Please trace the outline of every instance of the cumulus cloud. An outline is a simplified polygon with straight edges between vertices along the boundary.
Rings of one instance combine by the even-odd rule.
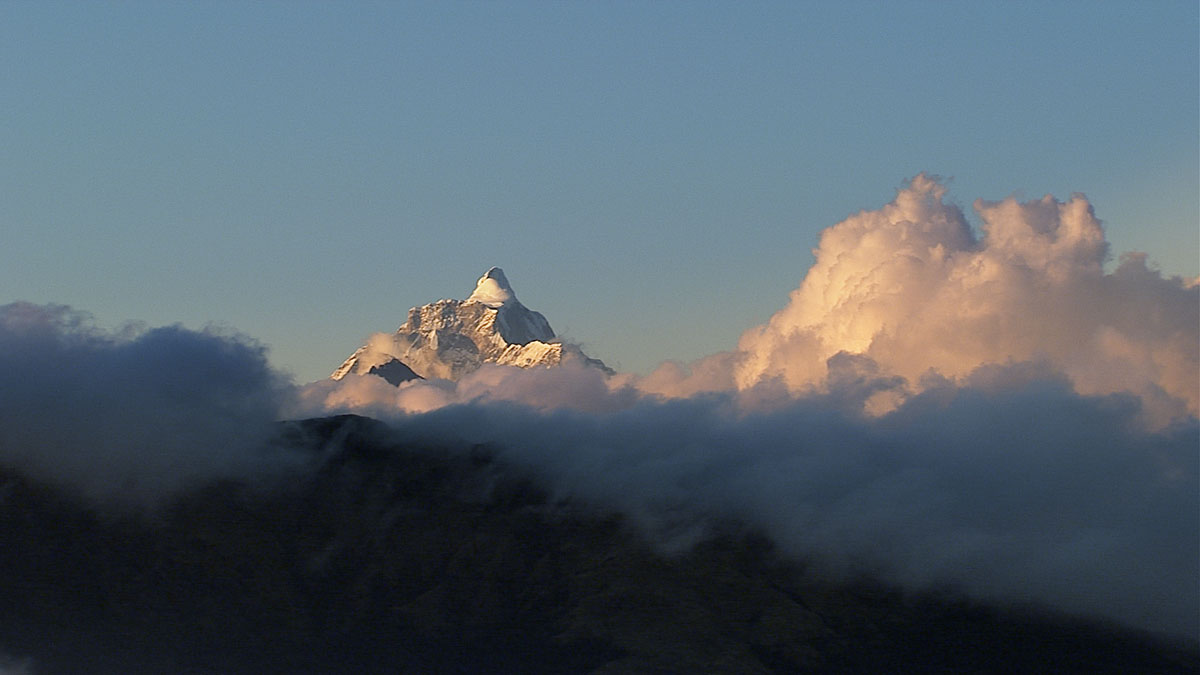
[[[97,328],[88,315],[65,307],[17,303],[0,306],[0,463],[29,472],[32,476],[77,488],[96,499],[146,503],[197,480],[240,474],[263,465],[262,446],[284,397],[284,385],[267,364],[263,348],[245,339],[211,330],[199,332],[176,326],[147,329],[129,327],[111,334]]]
[[[1011,198],[996,202],[975,201],[983,232],[977,240],[959,207],[945,201],[945,186],[922,173],[879,210],[860,212],[823,231],[814,264],[786,305],[764,325],[746,331],[739,343],[733,379],[744,389],[770,378],[780,378],[794,393],[822,387],[829,373],[829,359],[841,352],[866,356],[884,373],[904,378],[916,390],[929,374],[959,380],[984,365],[1035,360],[1067,375],[1079,393],[1096,394],[1130,391],[1143,398],[1151,424],[1163,424],[1181,415],[1196,415],[1200,409],[1200,288],[1176,278],[1166,279],[1148,267],[1144,255],[1125,255],[1111,274],[1103,271],[1108,248],[1101,225],[1084,195],[1075,194],[1065,203],[1050,197],[1023,203]]]

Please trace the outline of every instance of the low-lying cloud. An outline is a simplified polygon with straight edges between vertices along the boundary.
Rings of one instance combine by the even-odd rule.
[[[871,573],[912,590],[949,589],[992,601],[1038,604],[1105,618],[1144,629],[1195,637],[1200,596],[1200,492],[1197,487],[1200,428],[1195,419],[1148,433],[1140,420],[1140,400],[1132,395],[1080,396],[1063,377],[1039,377],[1037,367],[1026,364],[977,371],[966,386],[945,380],[903,400],[889,415],[862,415],[863,401],[888,384],[846,379],[826,393],[787,398],[777,391],[725,392],[678,399],[641,398],[631,405],[600,412],[565,408],[546,410],[491,399],[452,405],[419,415],[390,414],[391,420],[409,440],[466,446],[487,443],[507,459],[539,473],[562,496],[628,513],[667,548],[682,547],[704,535],[712,524],[736,520],[764,530],[789,554],[811,560],[829,574]]]
[[[268,365],[263,348],[243,338],[211,330],[199,332],[176,326],[145,329],[130,327],[112,333],[98,329],[87,314],[64,307],[18,303],[0,306],[0,463],[29,472],[34,477],[77,488],[93,499],[144,504],[197,481],[224,476],[240,476],[264,465],[263,446],[284,396],[283,383]]]

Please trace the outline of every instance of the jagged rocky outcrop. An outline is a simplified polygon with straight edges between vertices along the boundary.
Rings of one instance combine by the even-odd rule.
[[[545,316],[527,308],[519,300],[501,269],[493,266],[479,279],[474,290],[466,300],[445,299],[409,310],[407,321],[392,334],[377,333],[332,373],[331,378],[338,381],[348,374],[376,374],[395,385],[415,378],[436,378],[456,380],[488,363],[528,368],[556,366],[571,360],[608,370],[601,361],[587,357],[577,346],[558,341]]]

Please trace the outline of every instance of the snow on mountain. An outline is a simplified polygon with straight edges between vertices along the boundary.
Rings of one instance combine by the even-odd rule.
[[[514,292],[502,270],[497,267],[491,267],[477,282],[476,288],[466,301],[477,301],[496,309],[508,303],[521,304],[516,299]]]
[[[607,370],[602,362],[588,357],[576,346],[558,341],[548,322],[541,313],[526,308],[519,300],[501,269],[494,266],[480,277],[473,292],[464,300],[445,299],[409,310],[407,321],[392,334],[376,333],[331,374],[331,378],[338,381],[350,373],[379,375],[394,385],[416,378],[438,378],[456,380],[487,362],[526,368],[555,366],[572,359]]]

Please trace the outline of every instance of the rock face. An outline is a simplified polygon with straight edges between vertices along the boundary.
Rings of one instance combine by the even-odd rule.
[[[565,361],[574,360],[607,370],[600,361],[588,357],[577,347],[557,340],[548,322],[541,313],[526,308],[519,300],[501,269],[493,266],[479,279],[474,290],[466,300],[445,299],[409,310],[407,321],[393,334],[375,334],[330,375],[337,381],[349,374],[377,374],[395,385],[416,378],[438,378],[456,380],[488,363],[528,368],[556,366]]]

